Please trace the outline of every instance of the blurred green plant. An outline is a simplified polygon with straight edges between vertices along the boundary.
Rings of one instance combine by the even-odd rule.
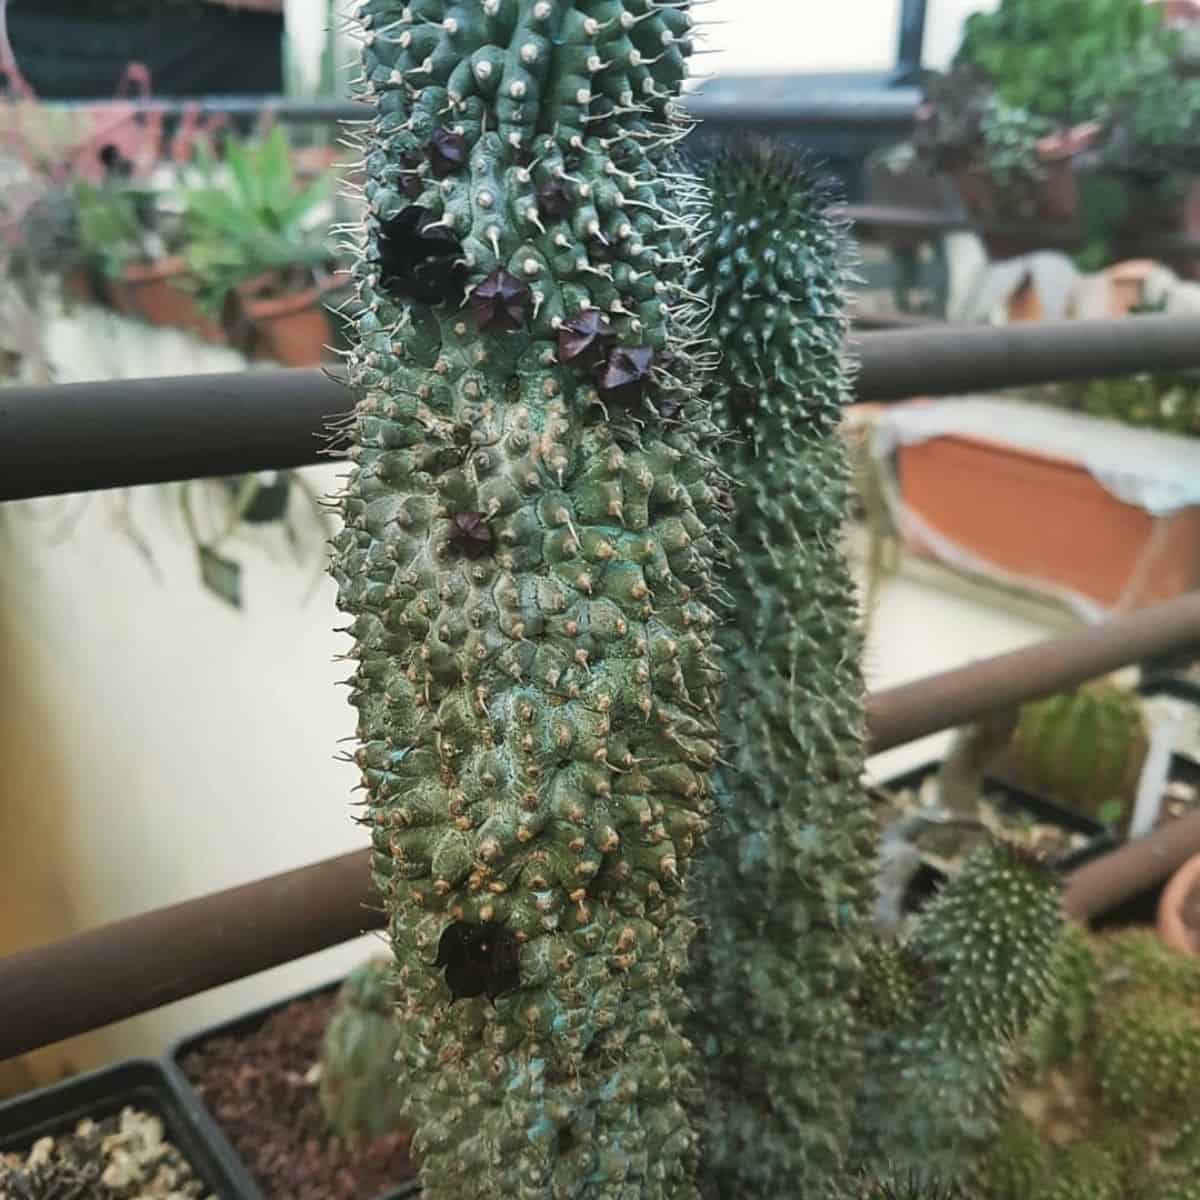
[[[327,227],[320,219],[319,207],[331,197],[333,174],[327,171],[309,184],[300,183],[291,160],[287,139],[281,126],[275,126],[256,143],[228,142],[222,165],[204,146],[199,147],[191,172],[197,182],[184,185],[179,194],[188,240],[184,255],[202,307],[218,313],[228,293],[239,284],[264,275],[272,276],[275,289],[281,293],[310,286],[315,276],[330,265],[332,257]]]
[[[180,239],[178,224],[159,206],[163,193],[145,180],[125,175],[114,169],[100,185],[83,179],[76,180],[75,189],[79,236],[86,260],[110,278],[118,278],[130,263],[153,261],[179,250]]]
[[[1158,10],[1142,0],[1003,0],[993,12],[977,12],[967,18],[955,63],[980,68],[992,82],[999,98],[1005,105],[1026,110],[1031,115],[1064,124],[1093,119],[1096,94],[1118,63],[1128,58],[1145,39],[1166,37]]]

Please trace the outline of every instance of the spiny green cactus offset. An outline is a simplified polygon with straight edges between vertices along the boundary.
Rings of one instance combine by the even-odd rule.
[[[377,108],[363,135],[368,212],[357,246],[357,345],[349,364],[358,404],[349,428],[352,464],[333,565],[358,667],[351,682],[377,885],[386,905],[401,997],[405,1110],[427,1200],[692,1200],[696,1140],[681,1104],[694,1056],[673,1020],[692,930],[681,891],[709,809],[720,673],[709,651],[714,618],[709,602],[722,495],[694,364],[702,315],[686,296],[700,187],[675,166],[676,100],[693,42],[687,0],[367,0],[359,5],[363,95]]]
[[[1120,824],[1130,817],[1148,747],[1148,731],[1138,698],[1127,689],[1102,681],[1084,686],[1071,693],[1051,697],[1023,706],[1003,768],[1027,786],[1092,815],[1120,814],[1112,823]]]
[[[989,844],[974,853],[961,870],[928,904],[910,941],[895,952],[907,966],[923,1001],[914,1008],[910,1001],[891,1022],[876,1029],[867,1039],[867,1059],[856,1122],[856,1157],[865,1163],[888,1162],[902,1169],[927,1170],[964,1185],[977,1181],[986,1155],[1003,1122],[1016,1042],[1045,1007],[1052,992],[1054,952],[1062,926],[1057,885],[1048,869],[1024,853],[1002,844]]]
[[[319,1093],[322,1108],[330,1128],[342,1136],[375,1136],[394,1130],[403,1124],[403,1085],[398,1079],[397,1058],[400,1052],[403,1028],[396,1019],[395,964],[390,958],[370,960],[351,972],[340,990],[334,1014],[326,1027],[322,1048]]]
[[[722,358],[709,383],[714,415],[727,432],[721,463],[736,484],[729,533],[735,547],[722,582],[728,594],[727,620],[717,633],[727,680],[722,696],[722,741],[732,762],[715,777],[719,816],[696,878],[694,910],[702,928],[688,980],[694,1015],[687,1029],[704,1056],[695,1107],[708,1167],[720,1182],[722,1200],[802,1191],[831,1177],[846,1152],[862,1045],[853,1007],[859,956],[873,904],[873,820],[863,786],[863,684],[860,672],[861,639],[854,585],[840,545],[850,502],[850,467],[838,427],[850,389],[843,357],[846,254],[844,235],[827,214],[827,193],[786,147],[724,150],[705,172],[713,210],[696,286],[713,307],[711,330]]]
[[[1010,1114],[988,1160],[989,1200],[1104,1200],[1135,1196],[1140,1200],[1193,1200],[1200,1195],[1200,1105],[1196,1101],[1200,1069],[1200,961],[1166,947],[1154,931],[1137,929],[1097,936],[1069,926],[1057,956],[1060,979],[1052,1003],[1034,1026],[1035,1035],[1025,1046],[1027,1065],[1013,1093]],[[1048,1029],[1072,1034],[1046,1038]]]

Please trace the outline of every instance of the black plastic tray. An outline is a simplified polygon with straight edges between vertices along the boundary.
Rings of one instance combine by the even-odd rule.
[[[1056,825],[1071,832],[1084,834],[1088,840],[1084,845],[1050,859],[1049,864],[1056,872],[1064,874],[1116,848],[1120,841],[1109,828],[1085,814],[1050,799],[985,774],[982,785],[986,791],[999,797],[999,806],[1007,810],[1027,813],[1042,823]],[[945,883],[945,875],[930,863],[923,863],[914,876],[906,896],[905,909],[913,912]],[[878,785],[883,792],[918,790],[925,780],[942,768],[941,760],[934,760],[882,781]]]
[[[1151,674],[1141,680],[1136,689],[1139,694],[1147,696],[1164,695],[1190,702],[1200,708],[1200,684],[1189,679],[1167,674]]]
[[[242,1200],[246,1194],[240,1181],[241,1171],[225,1161],[222,1151],[223,1140],[207,1113],[179,1093],[162,1065],[150,1059],[130,1059],[56,1083],[0,1103],[0,1151],[21,1151],[43,1136],[68,1132],[85,1116],[100,1120],[110,1116],[129,1104],[159,1117],[164,1123],[166,1137],[182,1154],[211,1193],[223,1200]]]
[[[217,1037],[249,1035],[256,1031],[275,1013],[293,1003],[335,991],[343,984],[345,976],[336,979],[253,1009],[239,1016],[188,1035],[173,1044],[165,1056],[164,1070],[180,1094],[202,1111],[213,1126],[220,1141],[220,1151],[232,1160],[244,1182],[238,1200],[265,1200],[264,1194],[232,1144],[227,1139],[182,1067],[183,1060],[203,1044]],[[373,1197],[363,1197],[362,1200],[403,1200],[420,1194],[420,1184],[415,1178]]]

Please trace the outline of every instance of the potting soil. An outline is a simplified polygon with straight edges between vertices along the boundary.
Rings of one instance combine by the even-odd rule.
[[[340,1138],[328,1132],[318,1093],[321,1040],[337,999],[332,992],[296,1000],[272,1014],[260,1028],[244,1035],[224,1035],[207,1040],[181,1062],[183,1069],[268,1200],[373,1200],[416,1175],[408,1153],[410,1133],[404,1129],[373,1138]]]

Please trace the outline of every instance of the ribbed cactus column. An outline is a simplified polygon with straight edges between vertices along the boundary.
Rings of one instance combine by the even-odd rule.
[[[723,358],[711,381],[715,414],[730,434],[723,446],[723,466],[733,479],[732,560],[722,582],[729,594],[729,616],[719,635],[727,682],[722,697],[722,737],[732,766],[720,768],[716,795],[720,809],[697,879],[701,929],[688,991],[694,1013],[689,1031],[702,1052],[705,1083],[696,1100],[706,1159],[720,1181],[722,1198],[803,1195],[828,1177],[845,1152],[862,1051],[853,1006],[860,943],[873,905],[873,821],[860,780],[863,763],[863,694],[857,602],[840,543],[849,503],[850,471],[837,429],[849,389],[843,344],[844,238],[826,214],[826,197],[786,149],[765,147],[724,153],[707,172],[713,212],[699,285],[713,304],[712,331]]]
[[[350,375],[357,394],[349,479],[333,564],[358,663],[352,684],[377,883],[387,905],[404,1029],[403,1083],[426,1200],[691,1197],[695,1140],[677,1097],[689,1080],[691,1050],[671,1020],[692,929],[680,903],[689,860],[707,820],[719,673],[709,653],[713,616],[708,604],[719,498],[691,361],[699,322],[684,298],[697,189],[668,162],[678,130],[672,109],[692,46],[688,3],[656,0],[369,0],[360,6],[364,93],[377,107],[364,141],[368,212],[355,271],[360,309]]]

